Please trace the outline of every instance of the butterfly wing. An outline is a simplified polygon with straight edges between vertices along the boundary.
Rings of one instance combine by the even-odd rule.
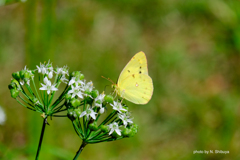
[[[144,52],[140,51],[141,52],[136,53],[124,68],[121,73],[118,79],[118,83],[122,83],[120,82],[123,81],[128,77],[133,74],[137,74],[137,73],[141,74],[145,74],[148,75],[147,62],[146,56]]]
[[[125,78],[125,80],[118,83],[118,94],[123,98],[136,104],[146,104],[151,99],[153,92],[153,85],[151,77],[145,74],[134,74]]]

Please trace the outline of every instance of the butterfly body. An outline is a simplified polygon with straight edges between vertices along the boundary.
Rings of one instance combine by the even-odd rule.
[[[153,91],[153,85],[151,77],[148,74],[147,64],[147,60],[145,54],[141,51],[134,55],[132,58],[124,68],[119,76],[117,84],[114,85],[115,90],[118,95],[123,98],[136,104],[146,104],[151,99]]]

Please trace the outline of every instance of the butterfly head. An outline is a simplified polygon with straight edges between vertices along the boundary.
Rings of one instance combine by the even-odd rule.
[[[114,89],[118,88],[117,85],[118,84],[113,84],[110,86]]]

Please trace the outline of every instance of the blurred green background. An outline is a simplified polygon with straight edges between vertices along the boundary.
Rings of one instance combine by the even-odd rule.
[[[0,159],[7,160],[19,160],[34,159],[36,152],[42,124],[42,119],[39,114],[26,109],[11,98],[7,85],[11,82],[11,72],[19,71],[26,65],[32,70],[41,62],[51,60],[55,66],[69,65],[70,71],[81,70],[87,80],[92,80],[97,89],[102,90],[110,83],[101,77],[102,75],[116,81],[122,69],[135,53],[141,50],[145,52],[148,60],[149,74],[153,78],[154,92],[151,101],[145,106],[128,103],[135,121],[139,126],[139,132],[135,137],[113,142],[88,145],[83,151],[79,159],[122,160],[240,160],[240,136],[240,44],[240,1],[234,0],[181,0],[153,0],[149,1],[141,0],[112,0],[73,0],[69,1],[57,0],[28,1],[3,5],[5,1],[1,0],[0,13],[0,104],[3,108],[7,117],[5,124],[0,126]],[[73,158],[81,143],[70,122],[67,118],[54,118],[47,127],[44,136],[40,159],[58,160],[68,160]],[[229,151],[231,154],[193,154],[193,150],[220,150]]]

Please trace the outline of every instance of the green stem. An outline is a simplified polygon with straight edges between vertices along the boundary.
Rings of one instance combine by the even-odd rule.
[[[75,156],[73,160],[77,160],[77,159],[85,146],[87,145],[87,143],[83,141],[80,147]]]
[[[41,133],[39,143],[37,152],[35,160],[38,160],[39,155],[41,148],[43,138],[45,129],[47,122],[47,117],[43,120],[43,124]]]
[[[36,93],[38,97],[39,101],[41,100],[39,94],[38,93],[38,89],[37,91],[36,86],[33,78],[32,82],[33,80],[33,85]]]

